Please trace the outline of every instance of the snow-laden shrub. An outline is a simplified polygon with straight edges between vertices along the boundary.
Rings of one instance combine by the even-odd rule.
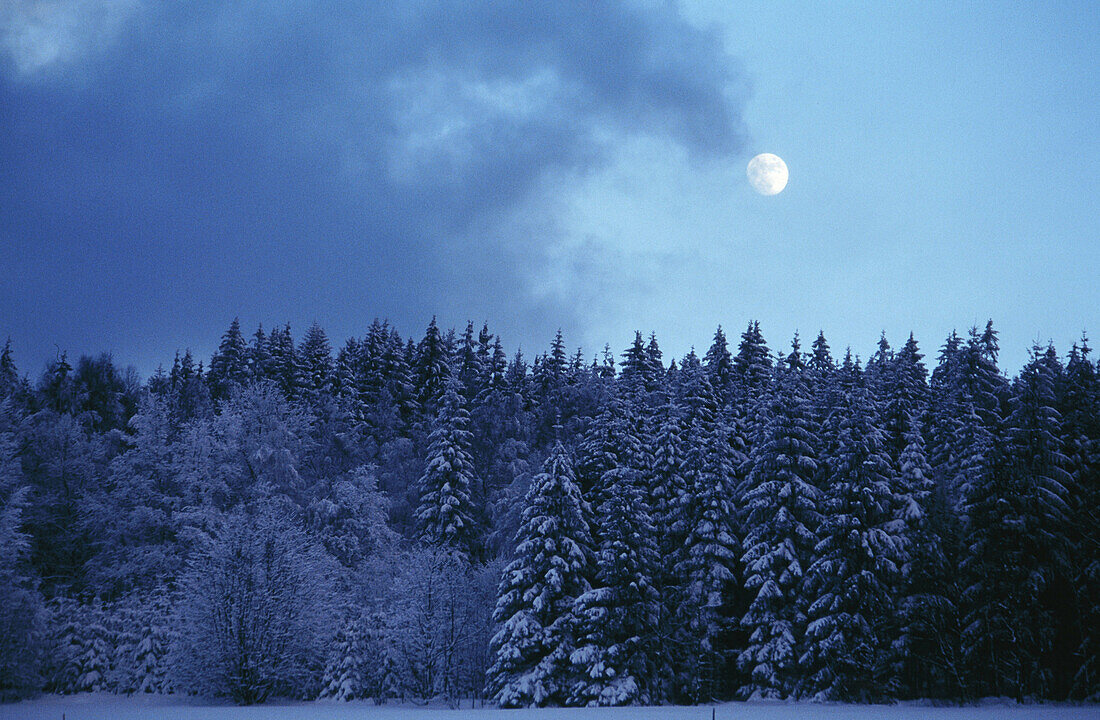
[[[333,563],[318,544],[300,530],[290,516],[268,505],[248,511],[239,511],[228,517],[204,549],[192,558],[182,582],[178,612],[179,638],[174,647],[172,665],[179,687],[193,692],[228,697],[240,704],[260,703],[273,695],[313,698],[319,693],[326,653],[338,624],[333,599]]]

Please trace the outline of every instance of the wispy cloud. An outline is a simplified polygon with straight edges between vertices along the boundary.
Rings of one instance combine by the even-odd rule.
[[[46,73],[59,67],[80,62],[90,55],[106,51],[128,22],[141,8],[140,0],[9,0],[0,11],[0,44],[12,63],[18,76],[27,78]]]

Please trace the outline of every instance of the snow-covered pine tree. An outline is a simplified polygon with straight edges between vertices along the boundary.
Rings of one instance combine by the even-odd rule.
[[[745,511],[746,536],[744,541],[745,585],[756,594],[740,623],[749,634],[747,647],[739,654],[739,665],[752,676],[741,692],[746,696],[785,697],[793,693],[798,677],[797,665],[805,627],[804,572],[813,563],[819,522],[818,491],[813,483],[817,468],[818,440],[803,376],[783,366],[777,369],[767,405],[761,411],[762,426],[753,447]]]
[[[246,376],[249,381],[254,381],[268,377],[271,370],[271,359],[269,348],[268,339],[261,323],[255,332],[251,343],[246,349],[245,354]]]
[[[358,616],[346,619],[334,637],[322,681],[322,689],[319,697],[323,699],[328,698],[339,701],[348,701],[368,696],[366,690],[368,670],[365,666],[367,659],[363,634]]]
[[[646,704],[654,700],[652,681],[654,677],[655,635],[659,600],[653,579],[658,565],[653,527],[637,473],[629,468],[617,467],[607,471],[601,484],[606,488],[605,497],[597,512],[598,535],[601,539],[596,558],[594,588],[578,597],[574,607],[575,621],[574,633],[576,646],[570,658],[576,678],[568,699],[569,704],[591,706]]]
[[[20,383],[20,377],[12,353],[11,341],[10,336],[6,341],[2,351],[0,351],[0,401],[7,399],[13,394]]]
[[[604,481],[609,471],[619,468],[631,472],[635,472],[646,466],[643,459],[643,444],[637,433],[639,423],[633,406],[616,395],[606,399],[599,413],[589,424],[580,445],[576,473],[578,484],[587,503],[594,508],[599,507],[606,498],[609,489]]]
[[[415,356],[412,363],[412,380],[417,393],[417,400],[421,409],[429,418],[433,416],[446,388],[447,381],[451,374],[449,363],[449,354],[434,315],[422,340],[416,347]]]
[[[335,370],[333,362],[331,345],[325,332],[315,321],[308,329],[298,350],[299,387],[304,397],[315,404],[324,396],[332,393],[334,388]]]
[[[720,325],[716,331],[711,345],[703,359],[703,365],[719,408],[724,408],[733,399],[734,391],[733,385],[734,373],[733,360],[730,353],[727,340]]]
[[[1060,366],[1046,358],[1038,346],[1016,382],[1003,438],[996,442],[980,474],[971,475],[964,489],[968,552],[962,567],[968,583],[964,595],[965,609],[964,652],[979,694],[1009,695],[1018,699],[1048,692],[1050,679],[1041,666],[1052,641],[1052,617],[1041,601],[1065,561],[1066,483],[1070,480],[1060,437],[1054,385]]]
[[[475,337],[473,321],[469,321],[463,334],[450,365],[454,368],[461,385],[465,399],[468,405],[473,403],[482,389],[483,364],[487,359],[487,346],[485,336],[488,332],[487,327],[482,331],[482,335]]]
[[[73,690],[77,692],[97,692],[112,689],[109,682],[114,658],[115,639],[109,629],[108,615],[101,601],[97,597],[91,604],[83,606],[77,613],[80,625],[74,637],[75,643],[73,660],[74,664],[74,681]]]
[[[296,395],[300,378],[298,357],[289,322],[282,328],[274,328],[268,338],[268,355],[270,359],[270,374],[267,378],[274,381],[287,398],[292,398]]]
[[[910,442],[913,429],[925,411],[928,400],[927,371],[922,361],[923,357],[914,338],[911,333],[904,347],[895,354],[881,390],[875,390],[875,396],[881,406],[881,424],[885,434],[886,448],[892,460],[897,464],[901,454]]]
[[[737,484],[734,466],[734,450],[729,442],[727,429],[721,424],[716,399],[706,372],[692,352],[683,361],[680,374],[684,449],[683,466],[684,492],[680,500],[678,523],[674,530],[684,538],[683,547],[675,556],[675,570],[680,588],[684,635],[682,639],[685,656],[680,663],[689,676],[680,681],[681,692],[695,701],[713,698],[721,693],[729,651],[725,641],[734,619],[729,616],[732,590],[738,579],[738,559],[741,549],[735,530]]]
[[[1073,346],[1067,362],[1060,408],[1068,471],[1071,475],[1070,511],[1073,536],[1074,578],[1075,596],[1080,612],[1074,621],[1079,629],[1070,635],[1077,641],[1073,659],[1074,664],[1072,698],[1100,699],[1100,376],[1089,358],[1088,338],[1082,337],[1080,343]]]
[[[908,549],[902,569],[902,583],[898,596],[899,633],[894,646],[894,663],[899,695],[907,697],[941,697],[953,693],[947,689],[958,684],[951,670],[961,667],[953,644],[945,644],[939,628],[954,624],[955,598],[947,596],[947,588],[953,587],[948,576],[956,572],[947,566],[937,528],[944,526],[942,516],[951,511],[942,493],[937,493],[932,469],[928,463],[919,420],[909,422],[909,439],[898,460],[898,488],[905,501],[900,508],[900,519],[904,521]]]
[[[836,362],[831,355],[829,346],[822,330],[811,345],[811,351],[806,362],[806,375],[808,389],[816,404],[826,389],[833,381],[837,368]]]
[[[653,580],[660,599],[658,620],[656,629],[654,685],[666,686],[672,680],[674,668],[679,664],[676,644],[680,640],[677,623],[681,594],[673,560],[683,549],[685,524],[679,521],[682,497],[686,494],[686,483],[683,472],[684,450],[680,412],[677,406],[670,401],[658,413],[655,419],[657,427],[653,442],[653,464],[643,475],[648,484],[648,495],[655,532],[657,553],[661,561],[655,569]]]
[[[640,332],[636,331],[633,343],[622,355],[623,359],[621,369],[616,384],[618,394],[632,404],[637,406],[644,404],[647,400],[647,393],[652,390],[652,380],[648,352]]]
[[[756,414],[767,401],[766,396],[772,383],[773,367],[772,355],[760,330],[759,322],[753,320],[742,334],[738,350],[733,359],[733,385],[734,399],[742,408],[743,414],[752,421],[750,432],[754,437],[758,430]]]
[[[147,597],[134,599],[138,627],[133,629],[136,638],[130,653],[128,687],[131,692],[161,694],[169,693],[173,689],[169,678],[167,657],[173,634],[170,627],[171,613],[169,598],[161,592]]]
[[[545,706],[565,703],[574,681],[571,670],[573,607],[577,598],[590,589],[589,581],[592,565],[591,537],[586,507],[576,482],[569,457],[561,442],[556,442],[540,473],[533,478],[526,499],[521,525],[516,537],[516,558],[503,572],[494,619],[500,628],[490,643],[495,659],[488,673],[487,693],[503,707]]]
[[[207,378],[212,399],[217,401],[227,397],[232,386],[244,382],[248,377],[247,346],[241,331],[238,317],[234,319],[223,337],[218,350],[211,358]]]
[[[869,392],[856,388],[840,409],[836,455],[818,505],[821,515],[814,563],[806,570],[805,593],[809,602],[805,649],[800,658],[803,675],[799,694],[821,700],[867,702],[882,698],[891,690],[888,683],[894,601],[905,550],[904,523],[895,522],[895,510],[902,506],[896,494],[894,473],[881,430],[875,426],[875,409]]]
[[[417,521],[421,536],[429,544],[449,548],[467,558],[478,555],[480,550],[471,493],[473,481],[473,466],[470,454],[471,435],[468,429],[469,417],[458,379],[452,378],[447,382],[431,431],[426,468],[419,482],[420,500],[417,512]]]

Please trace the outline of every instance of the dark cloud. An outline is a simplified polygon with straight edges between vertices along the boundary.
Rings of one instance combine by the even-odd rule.
[[[416,2],[412,3],[288,2],[93,3],[55,3],[52,17],[24,2],[0,15],[0,40],[8,52],[0,83],[0,239],[11,268],[0,280],[0,332],[9,332],[37,364],[56,340],[89,352],[103,343],[149,368],[178,345],[209,343],[233,316],[323,322],[337,335],[359,331],[374,315],[390,316],[404,331],[418,331],[433,313],[450,322],[487,318],[513,342],[540,342],[559,325],[584,327],[573,303],[557,299],[547,306],[525,292],[533,259],[554,234],[537,237],[502,230],[492,219],[552,195],[559,184],[603,166],[618,139],[640,134],[666,136],[698,158],[725,157],[739,149],[739,83],[716,35],[689,25],[670,3]]]

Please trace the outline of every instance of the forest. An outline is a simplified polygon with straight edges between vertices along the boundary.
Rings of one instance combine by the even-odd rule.
[[[994,695],[1024,701],[1100,700],[1100,372],[1084,336],[1065,353],[1038,344],[1014,378],[998,367],[998,336],[992,323],[947,337],[932,363],[911,336],[895,350],[884,336],[871,357],[835,356],[824,336],[772,350],[753,321],[733,347],[720,327],[705,353],[665,360],[656,337],[639,334],[625,351],[570,352],[560,332],[540,355],[509,354],[488,327],[446,331],[433,320],[418,341],[380,320],[336,349],[317,323],[296,341],[288,325],[246,336],[234,320],[205,364],[186,351],[145,380],[107,356],[58,357],[35,379],[14,366],[10,340],[0,356],[0,696],[7,701],[44,692],[190,693],[248,704],[283,698],[424,702],[480,699],[503,707],[699,703],[719,699],[784,698],[876,703],[924,697],[959,703]]]

